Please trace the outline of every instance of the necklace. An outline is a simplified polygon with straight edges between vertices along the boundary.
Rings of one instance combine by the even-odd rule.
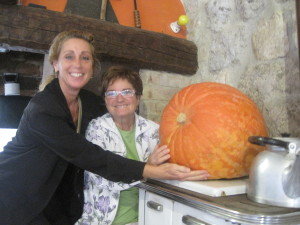
[[[70,104],[69,105],[69,110],[70,110],[73,122],[76,124],[76,123],[78,119],[78,109],[79,111],[78,99],[75,100],[75,101]]]
[[[81,123],[82,110],[82,106],[80,97],[77,98],[77,99],[70,104],[68,105],[72,118],[73,122],[77,128],[77,132],[79,132],[80,131]]]

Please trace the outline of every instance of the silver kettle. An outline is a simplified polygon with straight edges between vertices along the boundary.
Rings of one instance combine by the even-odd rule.
[[[283,207],[300,208],[300,138],[272,138],[256,136],[252,136],[248,138],[249,143],[266,146],[266,150],[259,153],[254,159],[250,169],[249,178],[246,188],[247,196],[250,200],[260,203],[270,205]]]

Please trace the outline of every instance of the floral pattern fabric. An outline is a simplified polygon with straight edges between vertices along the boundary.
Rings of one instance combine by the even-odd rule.
[[[112,182],[100,176],[87,171],[85,171],[84,180],[84,208],[82,216],[77,222],[76,225],[108,225],[112,223],[115,217],[118,208],[118,204],[120,193],[120,191],[127,189],[136,185],[136,182],[131,184],[127,184],[120,182]],[[90,141],[106,150],[109,150],[124,157],[126,156],[126,148],[121,136],[110,114],[108,113],[98,118],[91,121],[86,132],[86,138]],[[135,132],[136,148],[140,161],[147,161],[150,154],[158,143],[159,141],[159,125],[136,114],[135,117]]]

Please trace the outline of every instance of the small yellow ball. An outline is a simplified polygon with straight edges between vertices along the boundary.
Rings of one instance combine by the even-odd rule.
[[[178,22],[178,25],[182,26],[187,24],[189,22],[189,18],[185,15],[181,15],[179,18],[177,24]]]

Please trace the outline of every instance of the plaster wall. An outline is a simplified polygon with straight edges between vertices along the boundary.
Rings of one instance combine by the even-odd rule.
[[[182,0],[186,13],[190,20],[187,26],[187,39],[192,41],[198,46],[198,60],[199,68],[195,75],[190,76],[145,70],[140,70],[145,87],[140,109],[142,115],[155,121],[159,122],[162,111],[173,95],[183,88],[194,83],[210,81],[228,84],[239,89],[250,97],[259,107],[266,121],[270,136],[279,136],[284,132],[296,137],[300,137],[300,103],[300,94],[299,63],[296,23],[295,0],[207,0],[199,1]]]

